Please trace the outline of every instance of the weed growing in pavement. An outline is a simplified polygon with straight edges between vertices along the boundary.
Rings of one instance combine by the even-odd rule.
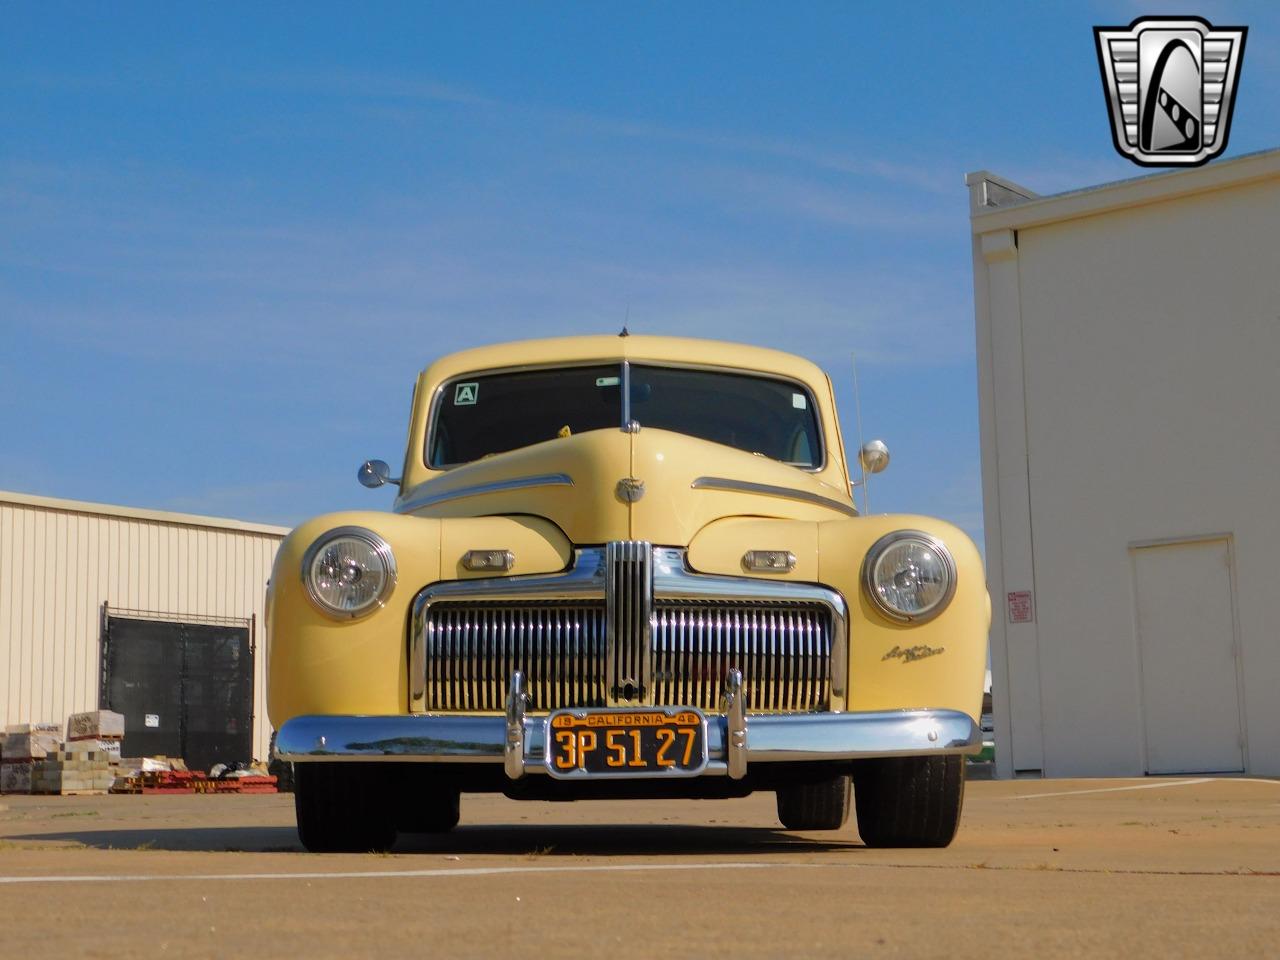
[[[11,851],[31,851],[36,850],[40,851],[55,850],[79,850],[87,848],[84,843],[77,841],[68,841],[56,843],[9,841],[11,840],[0,840],[0,853]]]

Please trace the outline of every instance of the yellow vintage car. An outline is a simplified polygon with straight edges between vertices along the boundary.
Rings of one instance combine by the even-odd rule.
[[[499,792],[516,799],[726,798],[773,790],[781,825],[790,830],[838,830],[856,805],[858,833],[871,846],[946,846],[956,833],[962,807],[965,755],[977,752],[990,607],[979,554],[968,537],[950,523],[917,515],[858,515],[850,481],[887,461],[885,448],[867,445],[855,471],[846,459],[830,379],[814,364],[786,353],[726,343],[624,334],[541,340],[471,350],[437,360],[417,380],[401,477],[377,460],[359,469],[364,485],[398,484],[393,511],[338,512],[304,522],[278,551],[268,596],[269,709],[279,758],[294,763],[300,841],[313,852],[385,850],[401,832],[444,832],[457,825],[461,792]]]

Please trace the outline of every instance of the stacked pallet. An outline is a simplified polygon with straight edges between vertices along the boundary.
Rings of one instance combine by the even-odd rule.
[[[140,775],[130,774],[124,775],[117,775],[108,788],[108,792],[112,794],[141,794],[142,792]]]
[[[247,776],[236,778],[231,781],[238,784],[238,790],[234,791],[244,794],[271,793],[278,792],[276,776]]]
[[[143,792],[145,774],[167,773],[171,771],[186,771],[185,762],[180,758],[170,758],[166,756],[157,756],[133,759],[122,759],[117,772],[117,777],[109,792],[124,794],[139,794]],[[152,777],[149,781],[150,785],[156,785],[156,778]]]
[[[65,795],[109,793],[164,794],[225,793],[277,793],[277,781],[261,763],[231,771],[219,763],[210,774],[187,770],[183,759],[162,757],[125,760],[121,758],[125,721],[121,714],[104,710],[75,713],[68,718],[64,742],[60,725],[47,723],[10,725],[0,737],[0,793],[27,793]]]
[[[124,794],[182,794],[239,793],[252,794],[277,792],[277,779],[273,776],[255,775],[229,776],[222,779],[211,779],[204,772],[179,770],[152,770],[117,778],[109,792]]]
[[[3,740],[0,744],[0,793],[29,794],[33,792],[34,772],[35,765],[60,749],[62,729],[57,723],[27,723],[10,725],[5,728]]]
[[[195,792],[197,783],[203,783],[207,778],[203,772],[182,770],[146,772],[142,773],[142,793],[147,794],[182,794]]]

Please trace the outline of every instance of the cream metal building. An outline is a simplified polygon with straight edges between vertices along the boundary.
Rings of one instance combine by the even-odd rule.
[[[998,774],[1059,776],[1236,771],[1280,775],[1280,589],[1280,500],[1280,149],[1205,166],[1044,197],[983,171],[970,177],[988,578],[993,601],[992,653]]]
[[[189,711],[190,738],[205,736],[199,717],[212,718],[220,734],[229,731],[258,758],[265,758],[270,734],[265,713],[263,636],[264,594],[275,552],[287,529],[243,522],[0,492],[0,719],[5,723],[65,720],[70,713],[107,706],[103,698],[113,696],[138,709],[137,717],[114,703],[127,716],[126,749],[165,745],[161,738],[177,728],[179,712]],[[237,702],[250,714],[251,738],[246,736],[245,719],[225,713],[226,700],[219,671],[242,683],[246,695]],[[109,676],[107,650],[111,630],[118,642]]]

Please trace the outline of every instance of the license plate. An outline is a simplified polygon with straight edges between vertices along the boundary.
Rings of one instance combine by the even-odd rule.
[[[620,710],[565,710],[552,713],[548,720],[547,754],[546,761],[549,772],[556,777],[649,777],[695,775],[702,772],[707,762],[705,717],[694,708],[652,708]]]

